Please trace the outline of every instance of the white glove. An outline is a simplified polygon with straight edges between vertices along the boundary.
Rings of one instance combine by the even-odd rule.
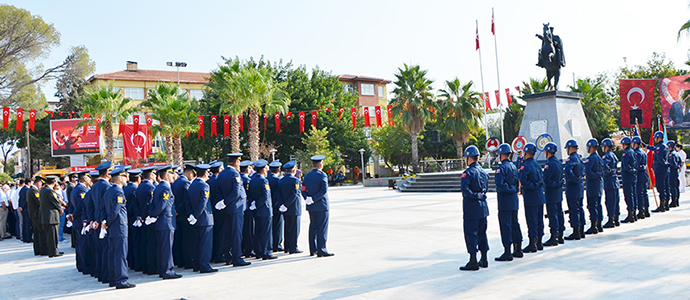
[[[72,222],[68,220],[65,225],[67,228],[71,228],[73,225],[73,223]]]
[[[141,227],[142,225],[141,221],[138,219],[133,222],[133,227]]]
[[[85,235],[88,231],[89,228],[87,227],[83,227],[81,231],[81,235]]]
[[[157,220],[157,218],[152,218],[154,217],[147,216],[146,221],[145,219],[145,224],[148,225],[149,225],[156,222]]]
[[[283,205],[282,204],[279,208],[279,210],[282,214],[283,213],[285,212],[289,209]]]
[[[313,204],[314,202],[311,196],[307,196],[306,199],[306,204],[309,205]]]
[[[255,201],[252,201],[250,206],[249,209],[252,210],[256,210],[256,205]]]
[[[188,221],[190,225],[196,225],[194,224],[198,221],[197,220],[191,213],[187,219],[187,221]]]
[[[107,233],[107,230],[105,228],[101,227],[101,230],[99,234],[99,239],[104,239]]]
[[[215,206],[216,210],[222,210],[227,207],[226,206],[226,205],[224,201],[225,200],[222,200],[218,202]]]

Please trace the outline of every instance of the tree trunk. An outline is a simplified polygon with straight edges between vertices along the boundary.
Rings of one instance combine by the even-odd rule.
[[[114,157],[114,141],[113,132],[112,121],[104,121],[105,140],[106,146],[106,151],[105,160],[113,162],[112,161]]]
[[[165,143],[166,159],[166,163],[169,164],[173,164],[174,157],[173,156],[173,139],[171,135],[165,135]]]
[[[174,138],[174,143],[175,143],[174,147],[174,151],[175,155],[174,164],[179,165],[177,166],[182,166],[183,162],[183,155],[181,141],[181,134],[177,134]]]
[[[250,160],[255,161],[259,159],[259,138],[260,140],[259,131],[259,112],[255,109],[250,109],[250,125],[248,145],[249,149]]]
[[[463,159],[463,144],[461,141],[457,140],[453,141],[455,142],[456,150],[456,154],[458,159]]]
[[[231,145],[231,149],[233,153],[237,153],[241,151],[240,148],[240,132],[239,128],[240,124],[239,123],[238,116],[230,116],[231,120],[231,131],[230,135]]]
[[[419,159],[418,146],[417,133],[412,131],[410,132],[411,144],[411,154],[412,158],[413,170],[415,172],[419,172]]]

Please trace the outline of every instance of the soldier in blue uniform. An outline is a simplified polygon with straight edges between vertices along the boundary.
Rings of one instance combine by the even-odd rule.
[[[635,157],[635,153],[631,146],[631,139],[628,137],[624,137],[620,140],[624,150],[621,160],[621,170],[624,199],[626,203],[628,215],[621,223],[631,223],[635,222],[636,218],[637,201],[636,200],[638,192],[637,187],[637,179],[638,165],[637,160]]]
[[[543,176],[541,167],[534,159],[537,149],[536,145],[532,143],[527,143],[523,149],[525,160],[520,168],[519,177],[521,184],[523,199],[525,210],[525,214],[528,230],[528,234],[530,241],[528,246],[523,249],[523,252],[529,253],[533,253],[543,249],[542,240],[544,226],[543,217],[543,211],[545,202],[543,188]]]
[[[126,171],[131,166],[120,166],[115,168],[107,174],[111,177],[112,184],[108,189],[104,195],[103,200],[106,211],[107,221],[103,226],[108,232],[110,261],[109,266],[111,270],[110,279],[110,284],[118,289],[123,289],[135,287],[136,285],[128,282],[128,264],[127,260],[128,248],[128,222],[127,199],[122,188],[128,178],[124,176]]]
[[[164,279],[176,279],[183,276],[174,272],[174,268],[172,254],[172,248],[176,224],[175,219],[176,212],[174,205],[174,197],[168,181],[173,178],[173,170],[177,167],[168,165],[157,169],[157,174],[160,181],[154,191],[150,210],[147,219],[153,221],[157,236],[158,262],[158,268],[159,276]]]
[[[637,163],[637,176],[635,200],[636,205],[635,209],[639,211],[635,218],[635,221],[651,216],[649,209],[649,197],[647,192],[647,188],[650,180],[647,168],[648,159],[646,151],[643,146],[640,136],[636,136],[631,139],[633,149]]]
[[[603,227],[601,223],[603,219],[603,209],[601,201],[601,198],[603,194],[603,177],[605,173],[604,162],[597,152],[598,144],[597,139],[589,139],[586,145],[589,156],[584,162],[586,179],[587,205],[589,213],[591,225],[589,229],[584,233],[589,234],[596,234],[599,232],[603,232]]]
[[[654,135],[654,141],[657,146],[648,145],[647,148],[652,151],[654,151],[653,166],[656,183],[657,192],[659,193],[660,203],[658,208],[651,212],[665,212],[670,197],[669,197],[667,184],[668,168],[668,148],[663,141],[663,132],[657,131]]]
[[[305,175],[302,187],[302,195],[306,200],[306,209],[309,213],[310,218],[309,233],[309,242],[310,256],[317,255],[317,257],[327,257],[335,255],[327,251],[326,245],[328,232],[329,218],[329,199],[327,191],[328,187],[327,175],[322,170],[324,166],[323,162],[325,155],[315,155],[310,158],[312,162],[313,169]]]
[[[71,213],[68,219],[73,222],[73,230],[76,231],[74,236],[76,240],[75,243],[75,257],[77,270],[86,275],[89,274],[89,268],[88,263],[86,260],[86,235],[82,235],[81,232],[83,228],[87,227],[88,223],[85,213],[85,198],[90,185],[90,177],[88,176],[89,170],[76,173],[78,181],[70,193],[70,203]]]
[[[191,226],[186,220],[190,213],[188,210],[189,202],[186,194],[191,182],[195,177],[196,171],[193,165],[185,164],[184,171],[171,185],[171,189],[175,198],[176,224],[175,236],[173,246],[173,260],[176,265],[181,268],[189,269],[193,268],[192,263],[192,257],[190,251],[189,245],[193,236]]]
[[[544,194],[545,198],[547,214],[549,221],[550,232],[551,237],[543,246],[556,246],[564,243],[563,236],[565,229],[564,213],[562,208],[563,194],[563,165],[555,156],[558,146],[554,143],[549,142],[544,146],[544,150],[547,161],[543,170]]]
[[[465,266],[461,266],[459,270],[466,270],[471,271],[489,267],[488,266],[487,254],[489,249],[488,241],[486,233],[487,229],[487,218],[489,214],[486,193],[488,190],[488,175],[481,167],[478,163],[479,152],[476,146],[470,146],[465,149],[464,155],[468,168],[461,174],[461,187],[463,198],[463,228],[465,241],[467,250],[470,255],[470,260]],[[478,263],[476,254],[478,250],[481,252],[481,258]]]
[[[213,229],[213,244],[212,261],[216,263],[221,263],[225,261],[220,257],[222,241],[221,230],[222,228],[223,212],[215,209],[214,208],[213,213],[214,224]],[[210,163],[210,176],[207,182],[210,188],[210,201],[213,208],[222,198],[219,185],[218,184],[217,177],[223,167],[223,161],[214,161]]]
[[[497,152],[502,163],[495,172],[495,183],[497,192],[498,206],[498,216],[502,243],[504,248],[504,253],[499,257],[495,258],[496,261],[512,261],[514,257],[523,257],[521,246],[522,239],[522,235],[518,219],[519,199],[517,194],[519,185],[517,168],[510,160],[510,156],[512,152],[510,145],[504,143],[499,146]],[[511,253],[511,246],[514,246],[514,253]]]
[[[280,174],[282,163],[277,160],[269,163],[269,172],[266,177],[269,183],[271,190],[272,207],[273,211],[272,230],[272,251],[277,252],[286,250],[282,247],[283,241],[283,233],[284,221],[283,216],[279,209],[282,204],[282,196],[278,184],[281,178]]]
[[[95,203],[91,196],[91,188],[84,197],[84,211],[88,229],[87,230],[85,238],[86,242],[86,253],[85,258],[89,267],[89,274],[101,281],[98,277],[100,276],[100,252],[97,252],[97,247],[98,237],[96,228],[98,227],[98,222],[95,221]],[[99,178],[99,172],[95,170],[88,173],[91,183],[89,187],[90,189],[96,181],[97,182]]]
[[[247,258],[257,256],[254,252],[254,246],[255,242],[254,235],[254,218],[253,211],[249,209],[251,202],[249,196],[249,184],[251,180],[249,176],[251,165],[251,161],[245,160],[240,163],[240,175],[242,179],[243,186],[247,195],[246,208],[244,212],[243,234],[242,245],[242,252],[244,257]]]
[[[584,166],[577,151],[579,147],[576,141],[572,139],[566,142],[565,148],[569,156],[566,160],[564,168],[565,186],[565,191],[569,214],[569,220],[570,224],[573,229],[573,233],[569,236],[564,240],[579,240],[584,237],[584,226],[585,222],[583,206],[584,186],[583,182],[584,170]]]
[[[668,164],[669,166],[668,185],[670,202],[666,202],[666,210],[670,210],[670,207],[676,207],[675,203],[677,203],[679,199],[679,170],[681,166],[680,158],[677,154],[674,141],[668,141],[667,145],[669,149]]]
[[[222,199],[215,205],[216,209],[222,210],[224,214],[222,231],[223,241],[221,248],[221,255],[227,265],[232,264],[236,267],[246,266],[250,264],[242,259],[242,235],[244,220],[244,211],[246,207],[247,195],[240,175],[238,171],[242,153],[227,153],[228,165],[218,176],[218,184]]]
[[[142,172],[141,177],[142,181],[138,186],[136,192],[136,202],[134,212],[136,219],[143,224],[138,230],[140,231],[140,238],[135,240],[135,249],[136,260],[141,262],[136,271],[141,271],[145,274],[150,275],[158,274],[157,263],[157,252],[156,233],[154,224],[145,224],[145,218],[149,215],[156,179],[155,167],[146,167],[141,169]]]
[[[209,171],[210,165],[206,164],[200,164],[195,167],[197,176],[193,181],[187,191],[187,195],[190,207],[190,215],[188,219],[189,223],[194,231],[194,244],[190,245],[194,270],[203,273],[208,273],[217,272],[217,269],[211,268],[210,263],[212,253],[213,225],[213,221],[212,209],[210,201],[210,187],[206,182],[209,177]]]
[[[134,224],[139,214],[137,210],[136,191],[141,181],[141,177],[140,176],[142,172],[140,169],[130,169],[128,171],[129,181],[123,188],[127,202],[127,213],[128,221],[127,219],[128,229],[128,245],[127,258],[130,269],[135,270],[142,270],[139,266],[141,262],[135,254],[135,248],[136,242],[134,241],[141,239],[141,232],[139,227],[135,227]]]
[[[275,259],[278,257],[271,255],[272,233],[272,212],[273,214],[271,195],[271,189],[268,181],[265,177],[268,171],[267,167],[268,163],[266,160],[260,159],[253,163],[256,174],[251,180],[249,189],[251,201],[250,209],[254,212],[256,228],[255,229],[255,238],[258,242],[255,251],[256,256],[262,260]]]
[[[281,196],[282,202],[277,211],[282,213],[284,218],[285,252],[291,254],[303,253],[297,246],[297,242],[300,230],[300,217],[302,212],[301,199],[301,183],[299,179],[294,176],[296,172],[296,161],[292,160],[283,165],[286,174],[280,180],[278,185]]]
[[[104,199],[104,195],[106,191],[111,185],[108,181],[111,176],[107,174],[112,170],[112,164],[109,160],[95,167],[99,174],[99,179],[92,185],[90,196],[94,204],[95,219],[94,220],[101,228],[106,222],[107,215],[105,209],[106,205]],[[96,255],[100,255],[99,263],[100,269],[100,273],[99,280],[105,284],[110,283],[109,279],[110,271],[109,265],[110,263],[110,257],[107,234],[105,238],[100,238],[98,230],[94,233],[96,236]]]
[[[620,225],[619,221],[620,211],[619,203],[620,201],[619,188],[620,190],[620,184],[617,173],[618,165],[619,160],[612,151],[613,147],[613,141],[606,137],[601,143],[603,155],[602,157],[604,168],[604,176],[603,176],[605,196],[605,201],[608,219],[603,228],[613,228]]]

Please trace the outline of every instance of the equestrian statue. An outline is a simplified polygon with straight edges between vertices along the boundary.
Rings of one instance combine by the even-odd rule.
[[[536,34],[536,37],[542,40],[542,45],[539,51],[539,57],[538,62],[536,65],[542,68],[545,68],[547,72],[548,90],[558,90],[558,85],[560,74],[560,68],[565,66],[565,58],[564,58],[562,42],[558,35],[553,35],[553,27],[549,27],[550,22],[543,25],[543,35]],[[551,78],[554,79],[552,84]]]

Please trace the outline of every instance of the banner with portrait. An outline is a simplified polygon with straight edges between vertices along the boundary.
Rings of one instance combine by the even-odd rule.
[[[690,77],[690,75],[683,75],[681,76],[677,76],[665,78],[659,80],[659,91],[661,102],[663,122],[669,130],[684,129],[690,129],[690,113],[688,113],[687,103],[688,99],[683,97],[685,91],[690,90],[690,82],[684,81]]]
[[[83,120],[80,119],[65,119],[61,120],[50,120],[51,153],[53,157],[61,156],[80,155],[92,155],[101,154],[100,145],[100,139],[96,132],[96,125],[89,125],[86,134],[82,132],[83,127],[77,127],[77,124]]]

